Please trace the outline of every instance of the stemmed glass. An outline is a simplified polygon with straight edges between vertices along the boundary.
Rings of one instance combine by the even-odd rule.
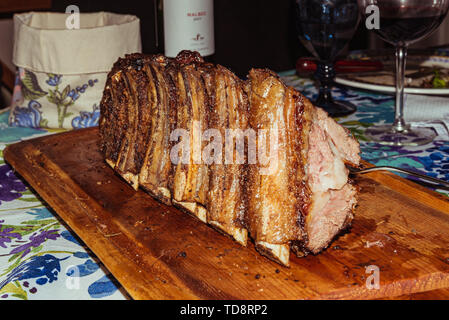
[[[370,127],[366,130],[365,135],[372,140],[382,144],[398,146],[416,146],[425,144],[431,142],[436,136],[434,131],[429,128],[415,128],[411,129],[404,119],[404,82],[407,52],[407,47],[411,44],[424,38],[429,35],[438,28],[447,13],[449,5],[449,0],[360,0],[360,9],[365,18],[369,20],[377,35],[383,40],[395,46],[396,50],[396,86],[395,119],[393,125],[382,125]],[[376,19],[380,22],[376,28]]]
[[[334,61],[337,56],[352,38],[357,28],[360,18],[359,9],[357,0],[296,0],[296,22],[299,39],[303,44],[318,60],[317,69],[314,76],[319,82],[320,85],[318,99],[313,103],[322,108],[334,117],[338,117],[348,115],[356,111],[356,107],[352,104],[348,102],[334,100],[331,94],[331,90],[335,76]]]

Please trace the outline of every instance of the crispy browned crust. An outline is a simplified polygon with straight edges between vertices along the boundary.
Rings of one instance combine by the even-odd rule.
[[[247,190],[248,196],[247,225],[251,234],[256,240],[274,244],[284,244],[294,240],[302,239],[301,222],[303,204],[297,201],[305,190],[303,180],[303,162],[301,153],[303,117],[304,107],[302,98],[294,89],[286,87],[276,74],[268,70],[260,69],[252,69],[249,74],[250,88],[249,96],[250,104],[249,117],[250,127],[272,131],[277,125],[279,137],[279,146],[277,171],[272,174],[266,175],[260,175],[260,164],[250,165],[250,171]]]
[[[310,254],[306,222],[312,203],[306,173],[309,145],[309,134],[315,108],[310,101],[293,88],[287,87],[275,73],[267,69],[251,69],[248,81],[242,81],[226,68],[204,62],[198,53],[184,50],[173,60],[160,55],[130,54],[117,61],[108,76],[100,106],[101,114],[99,123],[101,148],[107,163],[137,190],[139,186],[161,202],[178,207],[246,246],[249,231],[259,253],[285,266],[289,266],[289,254],[290,248],[298,257]],[[170,141],[170,134],[175,129],[185,129],[190,132],[191,151],[195,140],[193,122],[199,123],[201,131],[210,128],[218,128],[224,140],[226,128],[273,130],[273,124],[277,125],[281,148],[281,158],[278,164],[281,170],[272,175],[260,175],[260,164],[248,164],[248,154],[245,148],[244,164],[195,163],[191,152],[188,164],[172,164],[169,151],[178,142]],[[342,229],[349,227],[353,215],[348,213]],[[225,148],[223,148],[222,160],[225,161]]]
[[[244,215],[245,203],[245,164],[240,164],[236,163],[237,155],[233,155],[233,159],[234,163],[230,164],[225,163],[225,159],[226,149],[223,149],[220,163],[211,163],[209,166],[209,186],[206,205],[208,213],[208,223],[228,234],[232,235],[241,245],[246,245],[247,237],[247,232],[242,220]],[[237,78],[234,74],[227,69],[221,66],[217,66],[213,72],[206,69],[203,75],[209,97],[209,128],[214,128],[218,129],[223,139],[226,139],[226,129],[239,129],[243,131],[248,128],[247,110],[248,100],[246,94],[242,89],[241,80]],[[234,150],[234,138],[232,144]]]

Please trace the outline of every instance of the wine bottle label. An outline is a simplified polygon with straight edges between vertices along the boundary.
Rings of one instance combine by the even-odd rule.
[[[165,49],[165,55],[169,57],[174,57],[182,50],[188,50],[197,51],[203,56],[213,55],[215,50],[214,42],[213,0],[163,0],[164,37]]]

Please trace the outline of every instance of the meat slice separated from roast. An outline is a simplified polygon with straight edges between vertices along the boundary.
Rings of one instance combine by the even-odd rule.
[[[256,148],[249,148],[257,151],[257,163],[249,166],[247,189],[248,199],[246,221],[251,236],[255,241],[257,249],[263,254],[285,265],[289,265],[290,241],[302,239],[302,203],[308,192],[305,188],[303,172],[304,165],[301,152],[304,143],[302,125],[303,115],[305,111],[302,96],[294,90],[285,86],[273,72],[266,70],[254,70],[250,71],[247,87],[249,98],[249,123],[251,128],[256,128],[257,137]]]
[[[321,109],[315,107],[303,96],[292,88],[286,87],[274,73],[266,70],[251,70],[247,87],[250,98],[250,127],[268,130],[272,133],[278,132],[278,137],[274,139],[277,149],[271,146],[271,138],[261,147],[261,132],[257,141],[258,156],[262,150],[271,154],[268,165],[270,169],[265,174],[261,174],[262,163],[250,166],[248,181],[248,205],[246,217],[249,230],[256,243],[256,248],[262,253],[287,266],[289,259],[290,243],[298,256],[319,252],[328,246],[332,239],[351,222],[356,201],[356,189],[349,183],[346,163],[358,167],[360,159],[358,142],[343,127],[339,125]]]

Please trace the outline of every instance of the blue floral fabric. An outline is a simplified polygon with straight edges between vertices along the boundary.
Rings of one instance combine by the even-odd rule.
[[[7,125],[9,112],[0,113],[0,300],[15,299],[125,299],[129,298],[119,284],[82,242],[56,218],[52,210],[47,208],[3,160],[2,152],[8,144],[59,131],[30,126],[26,128]],[[439,137],[430,144],[419,147],[393,147],[381,146],[368,141],[364,134],[365,129],[377,123],[391,123],[394,117],[393,104],[394,97],[373,92],[359,91],[337,86],[333,91],[336,98],[352,102],[357,105],[358,111],[353,115],[338,119],[340,123],[350,129],[361,143],[362,157],[375,165],[389,165],[411,169],[449,181],[449,141],[443,137]],[[287,73],[282,76],[286,83],[297,88],[312,100],[316,97],[316,88],[310,80],[302,79],[291,73]],[[99,111],[98,106],[94,105],[91,112],[82,112],[72,119],[72,127],[77,128],[85,128],[98,123]],[[40,122],[38,104],[30,102],[26,110],[16,116],[17,121],[29,121],[29,124],[36,124]],[[76,100],[78,95],[95,83],[89,83],[66,93],[70,99]],[[46,83],[50,86],[55,86],[62,80],[56,75],[51,75]],[[447,193],[443,189],[438,192]]]
[[[16,127],[66,129],[75,129],[98,125],[99,113],[98,102],[101,98],[104,81],[106,74],[104,73],[88,75],[63,75],[48,73],[35,72],[22,68],[18,68],[16,78],[11,107],[12,109],[9,121],[9,126]],[[99,78],[90,78],[91,75]]]
[[[10,166],[4,162],[2,153],[7,144],[59,131],[39,128],[8,126],[8,120],[9,112],[2,112],[0,116],[0,300],[17,299],[21,300],[32,299],[109,299],[120,300],[130,298],[120,285],[102,265],[91,251],[70,231],[57,219],[51,209],[46,207],[30,190],[23,181],[16,176]],[[83,112],[71,121],[75,128],[82,128],[97,124],[99,115],[99,108],[94,106],[93,112]],[[53,78],[48,81],[56,83],[59,79]],[[36,107],[30,103],[30,109]]]

